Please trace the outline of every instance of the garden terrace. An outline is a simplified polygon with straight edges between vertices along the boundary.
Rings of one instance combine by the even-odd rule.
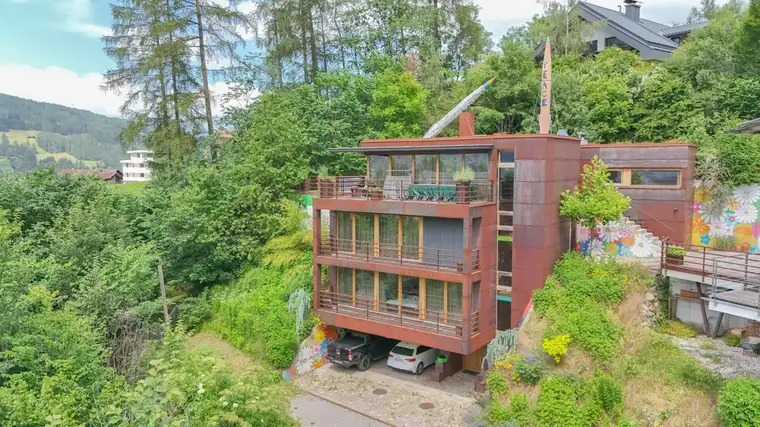
[[[317,178],[317,193],[320,198],[341,198],[375,200],[386,200],[406,202],[423,202],[466,204],[493,202],[494,198],[494,182],[486,179],[472,181],[468,183],[460,183],[452,180],[414,179],[410,172],[403,174],[397,171],[388,171],[394,173],[383,179],[370,177],[340,176],[328,178]]]

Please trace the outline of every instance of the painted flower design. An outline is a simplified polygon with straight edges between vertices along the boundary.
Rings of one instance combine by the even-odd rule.
[[[588,227],[584,226],[579,226],[578,229],[578,235],[577,237],[579,241],[583,242],[589,240],[590,236],[590,231]]]
[[[735,199],[739,206],[750,205],[760,200],[760,185],[753,184],[751,185],[746,185],[740,186],[735,188],[733,192],[733,198]]]
[[[641,258],[651,257],[655,254],[656,246],[652,240],[648,238],[642,233],[635,236],[634,244],[631,247],[631,252],[633,256]]]
[[[709,245],[711,240],[710,236],[706,234],[700,237],[700,242],[705,245]]]
[[[725,221],[717,221],[710,224],[710,228],[709,235],[712,237],[726,237],[734,235],[734,227],[726,224]]]
[[[623,227],[621,231],[621,238],[628,237],[632,237],[633,235],[633,229],[629,227]]]
[[[591,239],[589,250],[589,255],[594,256],[598,256],[605,253],[605,249],[604,244],[600,241],[596,239],[592,240]]]
[[[748,224],[755,223],[757,219],[758,215],[758,209],[754,205],[750,204],[743,204],[738,207],[735,213],[736,218],[738,222]]]
[[[694,197],[695,201],[699,202],[703,202],[709,198],[709,193],[708,189],[702,186],[699,186],[695,188]]]
[[[703,204],[700,206],[699,213],[700,215],[705,222],[712,224],[718,222],[722,222],[723,211],[722,207],[715,204]]]
[[[628,247],[632,246],[634,244],[635,240],[634,236],[632,234],[625,236],[621,237],[619,241],[623,246]]]
[[[617,241],[622,235],[622,228],[619,224],[615,223],[611,223],[605,228],[603,228],[599,235],[599,237],[603,242],[607,243],[611,243]]]
[[[701,203],[695,200],[693,203],[692,208],[692,213],[694,214],[698,214],[701,206]]]
[[[629,256],[631,255],[631,248],[630,246],[626,246],[621,243],[619,247],[618,255],[622,257]]]
[[[693,230],[696,234],[701,235],[707,234],[710,229],[710,225],[703,221],[701,216],[699,214],[695,214],[693,221]]]
[[[754,253],[760,253],[760,246],[756,245],[749,247],[749,252]]]
[[[737,222],[737,217],[736,215],[732,213],[733,214],[727,214],[724,216],[725,220],[725,224],[731,227],[732,227],[736,226]]]
[[[751,231],[752,235],[757,238],[760,238],[760,222],[756,222],[752,224]]]
[[[727,209],[731,211],[735,211],[739,205],[734,197],[730,196],[728,196],[726,206]]]

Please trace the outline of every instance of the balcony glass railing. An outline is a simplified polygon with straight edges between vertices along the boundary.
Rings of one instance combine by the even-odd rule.
[[[417,307],[404,304],[400,305],[396,302],[386,302],[350,295],[321,290],[320,293],[319,306],[321,310],[342,314],[356,318],[360,318],[388,324],[401,326],[442,335],[458,337],[463,337],[463,319],[461,313],[456,313],[433,310],[421,309]],[[479,333],[479,312],[472,312],[471,317],[472,335]]]
[[[417,267],[442,271],[465,272],[464,260],[468,258],[468,251],[462,250],[450,250],[408,245],[391,244],[375,242],[355,241],[348,239],[338,239],[334,237],[323,236],[320,240],[319,255],[337,258],[343,258]],[[473,249],[470,254],[472,261],[472,271],[480,270],[480,249]]]
[[[372,200],[384,200],[430,202],[464,204],[490,202],[494,200],[494,182],[487,180],[475,180],[468,183],[445,180],[414,179],[409,176],[388,176],[383,179],[373,179],[369,180],[365,177],[347,176],[340,176],[328,178],[318,178],[316,182],[320,198],[354,198]],[[311,187],[315,184],[311,181],[307,184]]]

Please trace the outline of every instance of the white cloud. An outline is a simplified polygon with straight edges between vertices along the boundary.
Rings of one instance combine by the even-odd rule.
[[[56,4],[63,19],[64,29],[75,32],[94,37],[99,37],[105,35],[111,34],[111,28],[96,24],[92,22],[91,0],[59,0]]]
[[[123,95],[110,92],[106,93],[99,89],[103,81],[103,75],[96,73],[91,73],[79,75],[69,70],[58,67],[37,68],[27,65],[0,62],[0,93],[87,110],[112,116],[119,116],[118,109],[123,101]]]
[[[511,27],[521,25],[529,21],[534,15],[543,13],[543,7],[534,0],[474,0],[481,8],[480,18],[487,30],[493,34],[493,38],[497,40]],[[699,0],[653,0],[644,2],[641,9],[641,17],[666,24],[674,22],[684,22],[692,6],[699,6]],[[618,6],[623,4],[623,0],[593,0],[588,2],[611,9],[617,10]],[[717,4],[725,4],[727,0],[718,0]]]

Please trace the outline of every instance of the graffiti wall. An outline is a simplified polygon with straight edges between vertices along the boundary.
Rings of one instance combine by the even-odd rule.
[[[658,257],[661,249],[660,240],[653,236],[644,229],[629,220],[624,218],[619,221],[612,221],[606,225],[596,227],[595,238],[591,239],[591,230],[587,227],[579,227],[577,237],[580,253],[598,255],[605,253],[613,256],[643,258]]]
[[[336,327],[320,324],[314,327],[310,335],[300,344],[298,352],[295,359],[288,369],[281,374],[284,380],[289,381],[298,376],[312,371],[328,363],[327,356],[327,345],[331,342],[338,340],[338,331]]]
[[[710,203],[711,195],[709,190],[698,186],[695,189],[693,209],[693,218],[691,238],[693,245],[717,248],[726,250],[730,249],[744,252],[759,253],[758,240],[760,236],[760,184],[736,187],[726,201],[722,203]]]

